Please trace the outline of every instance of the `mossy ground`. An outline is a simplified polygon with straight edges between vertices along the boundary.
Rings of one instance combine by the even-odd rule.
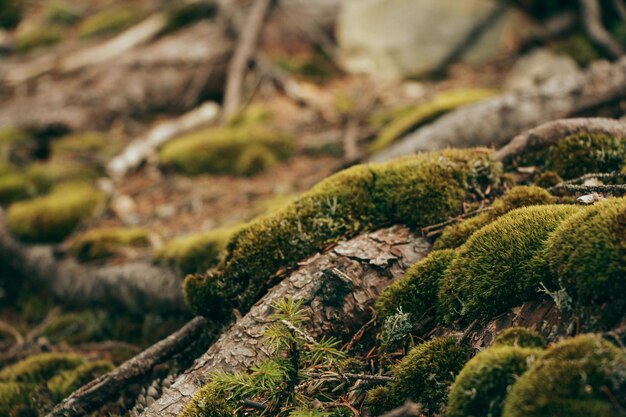
[[[86,261],[96,259],[105,258],[114,255],[125,248],[136,247],[146,247],[150,245],[149,231],[141,228],[100,228],[96,229],[92,229],[80,235],[72,244],[71,251],[80,261]]]
[[[54,353],[41,353],[43,354],[34,355],[20,362],[5,368],[0,371],[0,381],[9,382],[17,382],[38,384],[42,381],[46,381],[58,373],[64,371],[74,369],[84,362],[83,358],[77,354]]]
[[[495,191],[500,185],[500,166],[490,160],[488,151],[481,149],[469,150],[452,150],[409,157],[391,163],[354,166],[328,178],[290,204],[276,212],[252,221],[233,236],[227,248],[227,254],[218,272],[200,276],[191,276],[186,279],[184,290],[187,301],[195,312],[207,314],[222,314],[216,306],[228,311],[228,304],[233,303],[247,310],[268,278],[278,270],[314,253],[330,243],[388,223],[403,223],[413,227],[421,227],[439,222],[461,211],[464,201],[471,200],[475,189],[491,186]]]
[[[61,41],[65,33],[63,28],[56,26],[45,26],[47,27],[32,28],[18,33],[15,40],[15,50],[20,53],[25,53],[40,47],[47,47],[55,45]]]
[[[544,349],[547,345],[547,340],[535,331],[524,327],[512,327],[505,330],[497,336],[492,345],[493,346],[510,346],[526,348],[533,348]]]
[[[227,127],[199,132],[177,139],[165,145],[160,154],[160,165],[167,167],[171,167],[185,174],[194,175],[203,173],[240,175],[244,176],[251,175],[267,170],[273,166],[279,161],[287,158],[293,153],[293,140],[291,136],[272,131],[264,128],[244,126],[245,127]]]
[[[131,5],[121,5],[104,10],[87,18],[81,22],[78,29],[80,37],[84,39],[99,36],[109,35],[123,30],[140,20],[143,15],[141,9]]]
[[[7,223],[9,230],[15,237],[27,242],[58,242],[67,237],[85,219],[94,213],[95,209],[103,200],[103,194],[91,186],[83,183],[70,183],[57,186],[49,195],[13,204],[8,210]]]

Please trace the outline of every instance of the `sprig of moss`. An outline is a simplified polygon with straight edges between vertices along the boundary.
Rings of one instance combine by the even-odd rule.
[[[149,246],[150,242],[149,237],[149,231],[141,228],[115,228],[102,228],[92,229],[82,234],[72,243],[71,250],[74,255],[81,261],[86,261],[108,257],[113,255],[123,248],[134,247],[144,247]]]

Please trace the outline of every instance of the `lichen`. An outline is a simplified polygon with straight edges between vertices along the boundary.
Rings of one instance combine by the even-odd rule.
[[[201,272],[217,265],[224,250],[230,238],[241,226],[235,226],[196,233],[176,238],[169,241],[155,253],[155,259],[160,262],[178,267],[185,273]]]
[[[114,369],[114,365],[109,361],[105,360],[98,360],[84,363],[73,369],[61,372],[53,377],[48,381],[48,387],[54,401],[58,403],[68,396],[77,389],[100,376]]]
[[[409,157],[388,163],[355,166],[328,178],[290,204],[275,212],[252,221],[233,236],[227,248],[227,255],[217,271],[204,275],[187,277],[184,288],[187,301],[195,312],[215,316],[230,311],[233,304],[245,310],[252,304],[270,276],[281,268],[313,254],[333,242],[385,224],[402,223],[412,227],[420,227],[440,222],[461,211],[464,201],[474,198],[472,193],[476,188],[491,186],[495,191],[500,185],[500,165],[491,161],[488,150],[475,149],[471,150],[451,150]]]
[[[558,343],[549,349],[545,355],[534,363],[532,367],[520,377],[510,390],[504,405],[503,417],[537,417],[550,416],[557,417],[618,416],[622,413],[611,399],[611,394],[623,399],[625,383],[623,374],[626,364],[626,353],[604,340],[598,335],[587,334]]]
[[[400,116],[386,125],[379,135],[372,143],[370,148],[370,152],[375,153],[389,146],[402,135],[419,126],[433,120],[441,115],[458,107],[480,101],[493,96],[497,93],[493,90],[475,89],[468,90],[455,90],[441,93],[432,100],[428,102],[420,104],[407,111],[402,112]]]
[[[274,165],[276,161],[283,160],[292,154],[293,140],[291,136],[256,127],[224,127],[217,129],[210,129],[177,139],[165,145],[160,154],[160,164],[165,167],[171,167],[185,174],[193,175],[204,173],[242,175],[252,175],[267,169]]]
[[[108,8],[89,17],[80,23],[78,28],[79,36],[84,39],[99,36],[107,35],[118,32],[137,22],[142,16],[142,11],[136,7],[129,5],[122,5],[116,7]]]
[[[29,357],[23,360],[5,368],[0,371],[0,381],[5,382],[33,383],[38,384],[42,381],[46,381],[58,373],[62,371],[74,369],[85,361],[79,355],[67,353],[41,353]]]
[[[548,192],[541,188],[534,186],[515,186],[502,197],[495,200],[491,207],[491,210],[481,213],[474,217],[459,223],[451,225],[445,228],[433,247],[435,249],[447,249],[456,248],[462,245],[475,232],[498,218],[514,209],[528,206],[549,204],[553,202],[553,198]]]
[[[410,315],[412,322],[417,322],[430,311],[434,314],[437,308],[437,298],[440,282],[445,272],[457,254],[452,250],[433,251],[429,256],[410,267],[403,276],[392,284],[384,291],[376,302],[375,309],[381,319],[388,317],[396,312],[398,308]]]
[[[539,349],[525,348],[513,346],[494,346],[482,351],[467,363],[456,378],[451,388],[446,413],[446,417],[480,417],[484,416],[497,417],[501,416],[504,402],[511,386],[532,364],[536,360],[543,355],[543,351]]]
[[[464,321],[471,321],[475,319],[488,319],[504,311],[521,303],[539,297],[538,289],[543,280],[545,285],[551,288],[555,285],[536,271],[535,255],[542,250],[550,234],[568,217],[580,210],[578,206],[558,205],[545,205],[516,209],[476,232],[470,238],[458,251],[458,255],[446,272],[439,293],[440,318],[449,323],[458,317]]]
[[[10,232],[19,239],[28,242],[59,242],[71,233],[80,223],[84,219],[92,215],[95,209],[103,200],[103,194],[88,185],[81,183],[72,183],[56,186],[50,194],[25,201],[15,203],[9,208],[7,216],[7,225]]]
[[[491,346],[512,346],[526,348],[536,348],[543,349],[547,346],[547,342],[544,337],[543,337],[535,331],[524,327],[511,327],[499,334]]]
[[[108,257],[114,255],[124,248],[135,247],[145,247],[150,245],[149,231],[142,228],[135,228],[110,227],[108,228],[99,228],[90,230],[78,236],[72,244],[71,249],[72,253],[81,261],[86,261]]]

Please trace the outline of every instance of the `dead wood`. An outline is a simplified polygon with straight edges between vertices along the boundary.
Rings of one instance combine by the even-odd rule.
[[[241,105],[243,80],[250,60],[254,54],[255,49],[266,17],[271,8],[272,0],[255,0],[246,19],[245,23],[240,33],[239,39],[234,53],[228,68],[223,109],[222,120],[226,121],[236,113]]]
[[[574,134],[584,133],[587,134],[601,134],[618,137],[626,138],[626,123],[618,120],[605,118],[577,118],[573,119],[568,119],[558,120],[546,123],[522,133],[513,138],[507,145],[495,152],[494,158],[503,162],[509,163],[514,159],[526,153],[547,148],[561,139]]]
[[[247,313],[223,334],[220,339],[165,391],[162,396],[144,411],[141,415],[145,417],[175,417],[190,400],[194,393],[210,379],[210,374],[219,371],[231,372],[245,370],[268,357],[269,353],[262,343],[262,333],[269,324],[273,303],[286,298],[301,300],[310,317],[308,333],[318,339],[322,335],[334,335],[346,340],[370,318],[372,304],[384,288],[394,279],[402,275],[406,268],[425,256],[430,248],[430,244],[404,227],[395,226],[349,240],[339,244],[325,253],[316,255],[301,263],[300,268],[276,286]]]
[[[88,306],[101,305],[109,307],[118,306],[131,312],[143,314],[149,311],[156,311],[163,313],[170,311],[181,311],[185,308],[180,289],[181,277],[171,269],[156,266],[146,261],[135,261],[120,265],[78,264],[74,258],[56,258],[54,247],[50,245],[25,245],[14,239],[6,228],[5,213],[0,210],[0,260],[10,266],[23,277],[36,283],[38,287],[46,289],[48,293],[62,301],[64,305]]]
[[[168,360],[189,346],[205,329],[207,322],[206,318],[196,317],[176,332],[124,363],[119,367],[82,387],[73,393],[49,413],[46,417],[74,417],[83,416],[99,408],[109,400],[114,399],[131,383],[147,375],[155,366]]]
[[[602,22],[602,13],[600,3],[596,0],[579,0],[581,10],[580,14],[585,31],[591,40],[593,42],[613,58],[618,59],[624,54],[624,50],[619,42],[615,40],[608,30],[604,26]]]
[[[371,161],[384,161],[400,156],[423,151],[430,151],[447,147],[502,146],[517,134],[547,121],[573,116],[606,104],[614,102],[626,96],[626,57],[613,64],[598,62],[583,74],[574,74],[550,79],[538,87],[512,92],[475,104],[462,107],[440,118],[436,121],[403,138],[387,149],[371,157]]]

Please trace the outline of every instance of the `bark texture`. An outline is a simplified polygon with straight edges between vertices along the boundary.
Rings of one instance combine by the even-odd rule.
[[[132,312],[143,314],[149,311],[167,312],[181,311],[185,309],[181,289],[181,277],[171,269],[156,266],[146,261],[131,262],[121,265],[104,266],[77,263],[73,257],[59,259],[55,254],[54,247],[50,245],[25,245],[13,239],[6,227],[5,214],[0,209],[0,261],[9,265],[27,279],[31,280],[68,305],[85,306],[103,305],[111,308],[117,306]]]
[[[371,315],[370,308],[383,289],[404,272],[407,267],[424,257],[430,251],[430,244],[403,226],[395,226],[355,238],[339,244],[324,254],[318,254],[301,263],[299,269],[272,289],[267,295],[254,305],[250,311],[222,334],[218,341],[166,390],[161,397],[142,413],[143,417],[175,417],[190,400],[195,392],[209,380],[211,374],[219,370],[228,372],[242,371],[267,358],[269,354],[262,342],[262,334],[273,311],[271,306],[277,301],[287,298],[302,300],[310,318],[308,331],[315,337],[323,335],[334,335],[344,339],[349,338]]]
[[[499,147],[521,132],[548,121],[573,116],[601,105],[613,102],[626,97],[626,57],[613,64],[602,62],[598,63],[582,74],[557,77],[549,80],[537,87],[512,92],[472,105],[462,107],[442,117],[435,122],[405,137],[387,149],[373,156],[370,161],[385,161],[403,155],[452,147],[492,146]]]

